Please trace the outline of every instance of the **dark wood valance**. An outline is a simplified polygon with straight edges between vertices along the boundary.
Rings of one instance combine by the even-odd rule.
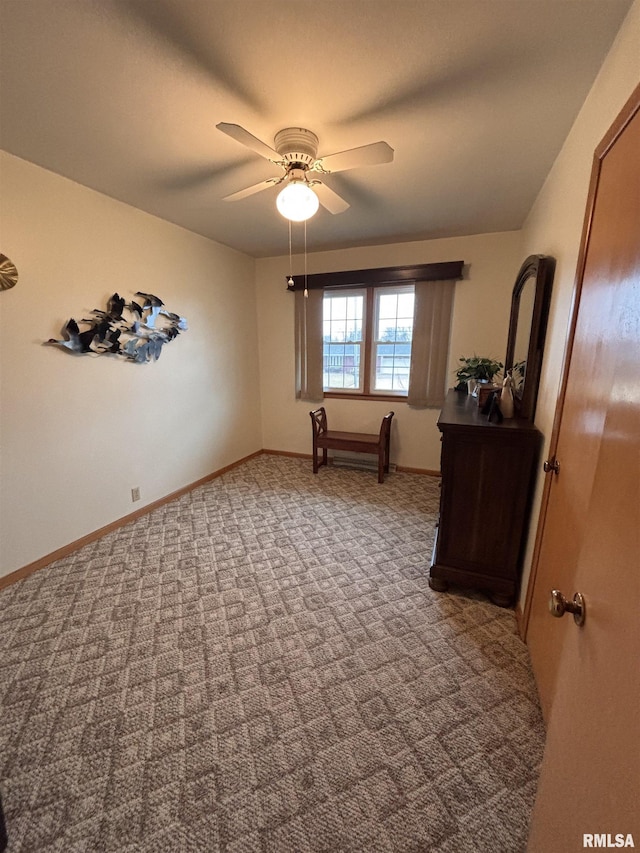
[[[367,285],[384,286],[390,286],[418,281],[448,281],[461,279],[464,264],[463,260],[448,262],[424,264],[419,265],[378,268],[363,270],[353,270],[307,275],[307,289],[344,288],[362,287]],[[288,290],[292,292],[305,289],[305,279],[304,275],[293,276],[294,285],[288,284]]]

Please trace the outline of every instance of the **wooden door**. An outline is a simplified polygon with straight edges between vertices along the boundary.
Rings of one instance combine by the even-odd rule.
[[[545,492],[546,504],[539,531],[527,639],[549,730],[529,842],[530,853],[569,853],[590,845],[584,835],[597,835],[591,846],[615,844],[631,833],[636,847],[640,844],[640,445],[640,86],[596,153],[580,257],[574,315],[551,451],[560,465],[558,474],[549,474]],[[549,592],[558,587],[570,600],[578,590],[586,600],[586,623],[579,628],[569,613],[556,620],[548,612]]]

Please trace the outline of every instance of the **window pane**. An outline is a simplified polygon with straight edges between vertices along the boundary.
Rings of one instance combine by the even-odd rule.
[[[380,293],[377,299],[378,308],[377,315],[377,341],[411,341],[412,337],[413,321],[414,293],[410,292]]]
[[[325,341],[323,351],[323,384],[325,389],[343,389],[360,390],[360,356],[361,348],[359,344],[341,344],[329,343]]]
[[[336,321],[346,319],[346,299],[338,297],[324,298],[324,310],[325,316]]]
[[[397,314],[398,296],[396,293],[380,293],[378,297],[378,315],[380,320],[395,319]]]
[[[402,286],[396,290],[382,289],[376,291],[376,338],[372,371],[373,391],[390,391],[398,393],[407,393],[408,389],[413,324],[414,294],[412,286]]]
[[[374,389],[378,391],[386,390],[406,393],[408,389],[411,348],[411,343],[395,343],[391,344],[378,344],[376,348]]]
[[[347,318],[354,319],[362,320],[363,302],[363,296],[349,296],[347,299]]]
[[[414,292],[402,293],[398,295],[398,316],[405,319],[410,319],[412,325],[414,312]]]
[[[336,295],[325,293],[323,304],[324,317],[323,326],[323,383],[326,390],[337,389],[361,390],[361,347],[363,332],[364,294],[360,291],[355,293]]]
[[[323,332],[325,341],[339,342],[348,341],[362,341],[363,295],[357,296],[325,296],[323,305],[324,311],[324,327]]]

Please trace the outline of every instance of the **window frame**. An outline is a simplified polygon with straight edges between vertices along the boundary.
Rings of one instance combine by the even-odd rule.
[[[360,356],[359,379],[363,387],[366,382],[364,370],[366,370],[367,330],[367,301],[368,299],[367,288],[362,286],[356,287],[346,289],[342,288],[338,289],[325,288],[323,295],[323,303],[327,293],[334,292],[335,296],[342,296],[343,298],[349,295],[361,295],[363,298],[362,331],[361,341],[357,344],[360,348]],[[359,397],[361,392],[349,389],[331,388],[325,387],[323,381],[323,390],[324,396],[335,393],[339,396],[342,397],[348,394]],[[323,331],[323,375],[324,373],[324,329]],[[324,322],[324,304],[323,306],[323,324]]]
[[[380,297],[391,294],[406,294],[410,293],[415,296],[415,287],[414,282],[403,284],[399,283],[393,287],[389,286],[382,287],[374,286],[371,332],[368,342],[370,347],[370,366],[369,385],[370,393],[377,396],[382,395],[394,398],[406,398],[408,394],[408,381],[406,391],[399,390],[375,389],[375,382],[377,374],[376,364],[378,346],[389,342],[380,341],[377,336],[379,321]],[[413,341],[414,315],[411,319],[411,346]],[[411,348],[409,358],[409,373],[410,369]],[[394,344],[399,343],[394,340]]]
[[[363,284],[347,286],[325,287],[323,293],[328,294],[343,295],[352,290],[363,293],[364,297],[361,354],[361,370],[362,390],[328,388],[323,386],[324,397],[331,399],[359,399],[392,401],[397,400],[406,400],[408,396],[408,391],[392,391],[386,390],[378,391],[374,390],[375,368],[375,357],[374,353],[377,341],[375,336],[377,313],[377,295],[387,292],[404,293],[414,290],[414,282],[399,282],[381,287],[377,284]]]

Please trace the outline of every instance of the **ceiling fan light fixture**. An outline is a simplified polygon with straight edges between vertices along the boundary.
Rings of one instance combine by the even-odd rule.
[[[284,189],[278,194],[276,202],[277,209],[283,217],[292,221],[299,222],[305,221],[312,217],[317,211],[319,206],[319,200],[316,194],[305,182],[295,181],[290,181]]]

